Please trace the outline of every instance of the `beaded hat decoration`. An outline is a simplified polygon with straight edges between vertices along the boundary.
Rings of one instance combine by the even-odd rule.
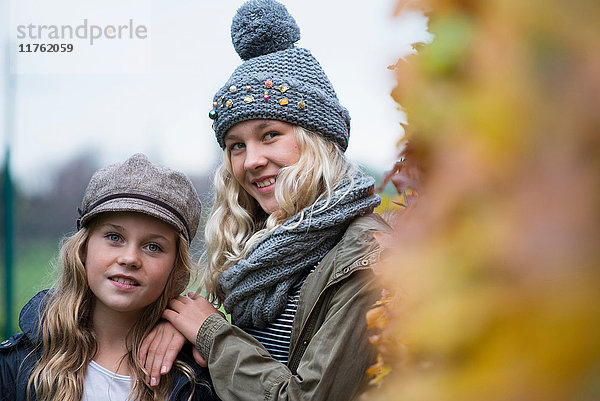
[[[244,61],[233,73],[224,86],[215,94],[209,116],[212,120],[216,138],[221,148],[225,148],[224,137],[227,131],[236,123],[252,119],[275,119],[295,124],[321,135],[334,142],[343,150],[347,150],[350,126],[350,117],[348,111],[340,104],[334,89],[325,72],[309,50],[294,46],[300,38],[299,27],[284,5],[273,0],[250,0],[240,7],[233,19],[231,29],[232,42],[236,51]]]

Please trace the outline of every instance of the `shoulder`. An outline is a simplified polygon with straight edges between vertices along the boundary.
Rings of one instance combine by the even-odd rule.
[[[16,400],[25,399],[28,378],[36,364],[37,358],[36,353],[37,329],[40,318],[40,307],[43,305],[46,298],[46,290],[33,297],[22,310],[19,319],[19,324],[23,332],[16,334],[0,343],[0,400]]]
[[[17,333],[8,339],[1,342],[0,343],[0,352],[4,352],[7,350],[14,348],[23,338],[24,334],[22,333]]]
[[[34,346],[23,333],[18,333],[0,343],[0,383],[3,391],[11,388],[15,388],[20,371],[31,368],[33,365],[32,353]],[[30,361],[24,365],[25,361]]]
[[[327,282],[340,281],[346,277],[359,270],[368,270],[379,261],[381,248],[376,238],[376,233],[391,233],[393,229],[377,214],[372,213],[359,217],[353,220],[346,230],[338,244],[325,256],[318,267],[318,271],[327,275]]]
[[[44,305],[49,290],[39,291],[33,298],[32,297],[22,309],[19,316],[19,325],[22,331],[1,342],[0,345],[0,351],[4,354],[23,348],[32,348],[37,337],[36,334],[40,319],[40,308]]]
[[[19,316],[19,325],[24,334],[32,341],[37,337],[38,329],[40,322],[43,318],[42,311],[46,304],[52,292],[52,289],[41,291],[31,298],[22,309]]]
[[[9,362],[12,360],[22,360],[26,356],[34,349],[34,345],[27,337],[24,333],[18,333],[3,341],[0,344],[0,359],[2,363]]]
[[[378,213],[369,213],[369,214],[355,218],[345,231],[344,237],[353,237],[358,235],[363,237],[367,240],[371,240],[372,235],[374,232],[391,233],[392,229],[390,225],[384,221],[384,220]],[[365,235],[366,234],[372,234],[370,235]]]
[[[370,213],[370,214],[356,218],[352,222],[348,227],[339,243],[331,251],[333,258],[332,260],[336,266],[350,267],[349,269],[356,267],[367,267],[377,262],[381,248],[379,243],[376,238],[376,233],[381,233],[388,234],[392,232],[391,228],[377,213]]]
[[[41,301],[45,298],[46,292],[42,292],[33,297],[23,308],[20,314],[19,322],[22,332],[16,334],[0,343],[0,374],[3,385],[11,379],[16,377],[18,371],[32,366],[34,358],[33,353],[37,339],[36,335],[39,319],[39,313],[38,309]],[[28,363],[23,364],[24,360]]]

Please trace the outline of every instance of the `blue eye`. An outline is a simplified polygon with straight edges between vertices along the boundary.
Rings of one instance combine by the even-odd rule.
[[[158,252],[162,251],[162,249],[158,244],[154,243],[151,243],[147,245],[148,250],[152,252]]]
[[[245,144],[238,142],[239,143],[235,143],[230,146],[230,150],[239,150],[244,148],[245,146]]]
[[[264,139],[268,140],[272,139],[278,135],[280,134],[276,132],[269,132],[264,135]]]
[[[106,236],[108,239],[109,240],[113,242],[117,242],[120,241],[121,237],[119,234],[113,233],[108,233]]]

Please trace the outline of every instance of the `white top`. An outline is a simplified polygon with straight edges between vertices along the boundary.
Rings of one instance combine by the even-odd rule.
[[[84,380],[84,391],[82,401],[127,401],[131,388],[131,380],[130,376],[122,375],[113,372],[103,367],[94,361],[90,361]]]

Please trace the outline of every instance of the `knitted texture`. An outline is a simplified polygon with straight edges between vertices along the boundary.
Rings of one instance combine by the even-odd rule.
[[[231,31],[232,42],[237,53],[244,60],[292,47],[294,43],[300,39],[300,31],[294,19],[287,11],[284,5],[270,0],[256,0],[245,3],[238,11],[232,22]]]
[[[264,328],[266,324],[275,320],[285,308],[289,290],[313,266],[317,265],[339,240],[352,220],[359,216],[372,212],[382,199],[374,193],[374,179],[357,172],[352,184],[346,177],[334,191],[330,204],[323,210],[326,200],[322,199],[307,208],[301,213],[292,217],[281,226],[263,237],[256,245],[247,258],[243,259],[220,275],[218,283],[225,296],[224,305],[227,312],[231,314],[233,323],[241,327]]]
[[[333,86],[315,57],[306,49],[295,47],[294,42],[300,38],[299,28],[284,6],[272,0],[251,0],[241,6],[232,22],[232,40],[235,48],[243,59],[249,58],[235,70],[227,82],[215,95],[213,101],[213,109],[210,114],[218,143],[225,149],[224,137],[227,131],[236,123],[251,119],[275,119],[291,123],[320,134],[338,144],[342,150],[347,150],[350,127],[350,117],[348,111],[340,104]]]

